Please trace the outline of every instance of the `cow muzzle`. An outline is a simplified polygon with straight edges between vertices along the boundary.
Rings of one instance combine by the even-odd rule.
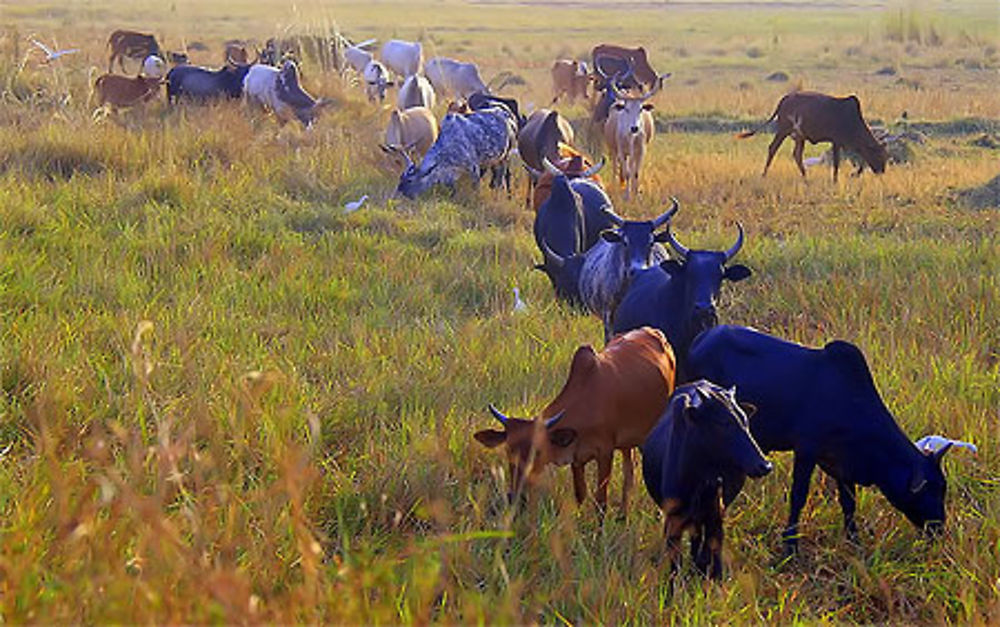
[[[697,334],[714,327],[718,325],[718,316],[715,307],[696,307],[693,312],[691,321],[693,334]]]
[[[629,128],[631,134],[637,134],[639,130],[639,127],[637,126],[633,126]]]
[[[773,464],[765,459],[764,459],[747,473],[751,478],[760,478],[770,473],[773,469]]]

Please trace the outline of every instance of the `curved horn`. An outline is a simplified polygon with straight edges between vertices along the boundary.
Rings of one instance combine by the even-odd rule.
[[[541,241],[541,249],[547,261],[550,261],[558,267],[562,268],[566,260],[551,249],[543,237]]]
[[[725,254],[725,262],[731,260],[739,251],[743,245],[744,237],[744,231],[741,223],[737,222],[738,232],[738,237],[736,242]]]
[[[565,416],[566,410],[564,409],[554,416],[549,418],[545,422],[545,428],[550,429]]]
[[[609,206],[605,206],[601,208],[603,212],[612,222],[612,223],[619,227],[623,226],[625,222],[623,218],[614,213]]]
[[[672,207],[653,221],[653,229],[658,228],[667,222],[676,214],[679,209],[679,202],[675,197],[671,197]]]
[[[535,169],[523,162],[522,165],[527,172],[533,177],[537,179],[543,175],[543,172]]]
[[[509,418],[501,412],[491,403],[488,406],[490,412],[493,416],[496,419],[500,422],[505,426],[507,425]]]
[[[565,173],[560,170],[553,164],[549,161],[547,157],[543,157],[542,160],[545,170],[554,176],[561,175]]]
[[[672,232],[668,222],[667,230],[668,242],[681,258],[685,260],[690,252],[690,250],[681,244],[675,237]]]
[[[599,162],[582,172],[580,176],[583,178],[590,178],[596,175],[604,166],[606,161],[605,156],[602,156]]]

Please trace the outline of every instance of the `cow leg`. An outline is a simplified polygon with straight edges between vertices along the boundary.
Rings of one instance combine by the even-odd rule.
[[[838,174],[841,156],[841,151],[840,147],[837,143],[833,143],[832,146],[833,175],[833,181],[836,182],[838,178]]]
[[[794,457],[793,480],[790,495],[790,512],[787,526],[783,533],[784,549],[785,556],[787,557],[797,552],[799,533],[798,529],[799,517],[807,499],[811,477],[815,464],[815,459],[812,454],[796,451]]]
[[[766,176],[767,171],[773,160],[780,146],[788,135],[788,131],[784,131],[779,128],[768,149],[768,154],[764,168],[762,173],[762,177]]]
[[[859,541],[857,528],[855,520],[856,504],[856,494],[855,485],[841,480],[837,480],[838,495],[838,499],[842,509],[844,520],[845,531],[849,541],[856,544]]]
[[[672,589],[672,582],[680,567],[681,544],[684,525],[684,521],[680,516],[668,514],[665,516],[664,531],[666,552],[670,567],[671,591]]]
[[[574,494],[577,504],[581,505],[586,498],[587,494],[585,478],[585,465],[582,463],[572,463],[572,469]]]
[[[108,73],[111,73],[113,68],[113,64],[116,57],[116,54],[113,50],[109,58],[108,71]]]
[[[627,519],[630,492],[633,484],[634,476],[633,449],[630,447],[621,449],[623,461],[623,478],[621,507],[623,519]]]
[[[606,510],[608,492],[613,462],[613,449],[607,453],[597,456],[598,470],[598,479],[595,497],[600,514],[602,518]]]
[[[803,161],[803,155],[805,143],[805,139],[801,137],[795,137],[795,146],[793,150],[793,157],[799,169],[802,176],[805,177],[806,173],[805,167]]]

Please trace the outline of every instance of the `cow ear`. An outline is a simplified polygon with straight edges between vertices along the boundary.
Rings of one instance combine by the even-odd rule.
[[[909,491],[913,494],[919,493],[927,483],[927,480],[923,468],[918,464],[911,476],[909,484]]]
[[[488,448],[494,448],[502,444],[506,441],[506,432],[492,429],[487,429],[475,433],[474,438]]]
[[[671,259],[660,263],[660,267],[663,271],[672,276],[677,274],[681,271],[683,266],[679,261]]]
[[[622,234],[612,229],[606,229],[601,232],[601,237],[606,241],[612,243],[620,243],[622,240]]]
[[[561,428],[559,429],[553,429],[549,434],[549,440],[552,445],[563,448],[567,447],[575,441],[577,436],[576,429]]]
[[[752,271],[747,267],[741,264],[735,264],[726,267],[723,274],[723,278],[727,279],[733,282],[737,282],[747,278],[752,274]]]
[[[654,105],[651,103],[644,103],[642,106],[642,110],[646,111],[650,111],[654,109]]]
[[[942,459],[945,454],[953,447],[954,443],[953,442],[949,442],[941,448],[935,452],[931,453],[934,461],[937,465],[940,465]]]
[[[670,234],[667,230],[663,230],[654,234],[654,241],[660,243],[664,243],[668,242],[670,238]]]

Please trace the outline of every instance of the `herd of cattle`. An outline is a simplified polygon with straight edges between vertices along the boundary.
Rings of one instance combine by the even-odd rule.
[[[855,487],[875,485],[916,526],[934,532],[945,523],[945,482],[941,458],[956,442],[936,435],[911,443],[881,400],[864,356],[854,345],[837,340],[820,349],[807,348],[742,326],[719,325],[718,298],[723,281],[738,282],[751,276],[750,268],[732,262],[744,244],[744,228],[738,224],[735,242],[726,251],[688,249],[670,230],[679,202],[651,221],[628,220],[616,213],[598,172],[603,166],[575,147],[573,125],[556,111],[543,108],[525,116],[516,100],[496,95],[473,64],[442,57],[424,60],[421,43],[390,40],[375,57],[371,41],[342,45],[343,66],[357,73],[369,101],[383,101],[390,86],[400,85],[382,148],[402,161],[397,193],[413,199],[439,184],[453,188],[464,174],[477,183],[489,170],[492,187],[511,186],[510,156],[517,154],[529,176],[528,203],[535,209],[534,236],[543,261],[535,267],[547,275],[557,298],[602,318],[606,347],[598,353],[588,345],[576,350],[564,388],[534,421],[512,418],[489,406],[502,428],[478,431],[474,437],[487,447],[505,446],[510,465],[510,498],[522,492],[548,464],[571,465],[576,501],[587,498],[583,468],[592,460],[599,465],[595,501],[604,511],[615,449],[622,452],[624,473],[622,505],[626,512],[633,476],[632,448],[642,447],[642,472],[649,494],[664,513],[668,553],[676,570],[682,533],[692,531],[691,552],[696,568],[712,578],[721,576],[722,516],[748,477],[763,477],[772,469],[764,453],[788,450],[795,452],[789,515],[783,534],[786,554],[796,551],[799,519],[816,465],[835,480],[848,536],[855,537]],[[244,45],[227,45],[224,66],[216,70],[188,65],[183,57],[171,54],[168,74],[153,36],[117,30],[110,38],[109,71],[94,86],[101,102],[124,107],[153,97],[165,81],[169,101],[243,97],[308,127],[328,101],[312,97],[301,87],[296,60],[281,57],[270,44],[251,62]],[[592,121],[602,132],[626,199],[639,193],[639,171],[654,130],[650,101],[669,75],[654,72],[643,49],[601,44],[593,49],[590,62],[558,59],[552,67],[553,105],[560,97],[593,99]],[[832,142],[833,175],[836,180],[842,150],[854,150],[876,174],[885,171],[887,151],[865,123],[857,97],[836,98],[808,91],[786,94],[768,121],[777,125],[763,173],[786,136],[796,141],[793,155],[802,175],[804,142]],[[142,61],[142,72],[135,78],[111,74],[111,65],[125,56]],[[438,95],[453,99],[440,123],[433,113]]]

